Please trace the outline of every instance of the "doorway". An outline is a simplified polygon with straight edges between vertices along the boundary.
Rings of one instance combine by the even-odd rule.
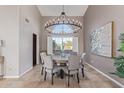
[[[34,67],[37,63],[37,35],[33,33],[33,65]]]

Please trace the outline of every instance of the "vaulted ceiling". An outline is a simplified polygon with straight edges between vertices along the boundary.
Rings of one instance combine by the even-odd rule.
[[[39,5],[37,6],[42,16],[59,16],[62,11],[62,5]],[[66,11],[66,15],[71,16],[83,16],[85,13],[88,7],[88,5],[65,5],[64,8],[65,13]]]

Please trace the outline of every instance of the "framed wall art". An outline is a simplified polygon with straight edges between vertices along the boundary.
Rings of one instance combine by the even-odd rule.
[[[113,29],[112,25],[113,27],[113,22],[109,22],[111,23],[108,23],[99,28],[94,31],[91,32],[91,53],[92,53],[103,56],[108,57],[112,57],[112,52],[113,48],[112,50],[113,46],[112,42],[113,40]]]

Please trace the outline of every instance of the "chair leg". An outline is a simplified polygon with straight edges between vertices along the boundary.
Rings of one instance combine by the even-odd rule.
[[[84,78],[84,68],[82,68],[82,75]]]
[[[70,76],[70,71],[68,71],[68,87],[70,84],[69,85],[70,78],[69,74]]]
[[[43,71],[44,67],[42,67],[41,71],[41,75],[43,75]]]
[[[53,72],[52,75],[52,79],[51,83],[53,86]]]
[[[45,70],[44,82],[46,79],[47,72]]]
[[[79,74],[77,72],[77,78],[79,84]]]
[[[52,75],[51,83],[53,86],[53,70],[51,70],[51,77]]]

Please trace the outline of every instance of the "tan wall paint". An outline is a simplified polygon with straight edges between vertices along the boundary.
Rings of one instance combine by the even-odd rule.
[[[18,50],[19,44],[19,26],[18,22],[19,24],[19,19],[18,6],[14,6],[4,5],[5,6],[0,6],[0,25],[1,23],[0,28],[0,40],[3,40],[4,41],[4,45],[5,46],[1,47],[1,55],[2,55],[5,57],[4,64],[5,69],[4,67],[5,72],[4,75],[8,77],[9,76],[18,76],[19,72],[18,74],[19,70],[18,66],[19,62],[19,48]]]
[[[24,5],[22,6],[18,6],[20,7],[19,10],[20,15],[18,16],[20,17],[19,22],[20,22],[19,27],[19,74],[21,75],[31,68],[32,68],[33,64],[33,50],[32,52],[33,46],[32,46],[33,44],[33,33],[37,35],[37,63],[39,63],[39,37],[41,25],[41,17],[40,13],[37,8],[37,7],[33,5],[27,6],[28,5]],[[25,19],[28,19],[29,21],[29,23],[26,22]]]
[[[27,6],[28,5],[24,6],[10,5],[6,5],[4,6],[0,6],[0,40],[2,40],[4,41],[4,45],[1,49],[1,56],[2,54],[5,58],[5,63],[4,65],[5,69],[5,74],[4,74],[6,78],[18,77],[21,73],[22,74],[30,68],[32,67],[32,33],[36,33],[39,37],[40,28],[41,24],[40,22],[41,20],[41,16],[36,6],[33,5]],[[37,47],[38,45],[37,56],[38,54],[37,59],[38,63],[39,61],[39,38],[38,36]],[[25,22],[25,18],[26,18],[31,22],[27,23]],[[29,41],[29,42],[27,41],[28,39]]]
[[[84,31],[85,50],[87,54],[86,59],[88,63],[89,63],[98,69],[111,77],[121,83],[124,84],[124,80],[119,78],[116,76],[109,74],[109,72],[113,72],[115,70],[115,66],[114,68],[113,63],[114,61],[110,58],[103,57],[95,55],[90,53],[90,32],[103,25],[111,21],[114,21],[114,29],[115,33],[114,36],[114,40],[115,46],[114,44],[115,49],[114,50],[116,54],[117,57],[120,53],[117,51],[115,51],[119,48],[119,44],[120,42],[118,38],[121,32],[124,32],[124,14],[123,9],[124,11],[124,6],[115,6],[117,5],[111,6],[105,6],[99,5],[101,6],[89,6],[89,7],[84,17]]]

